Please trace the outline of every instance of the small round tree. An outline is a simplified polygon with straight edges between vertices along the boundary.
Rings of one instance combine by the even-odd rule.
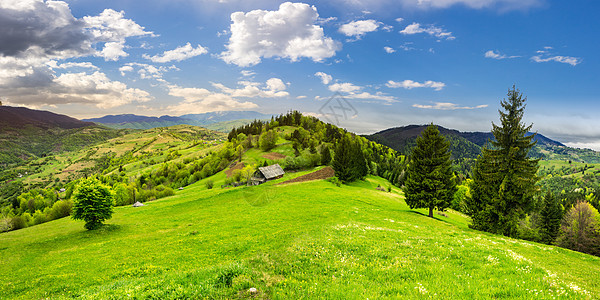
[[[404,190],[406,203],[412,208],[428,208],[429,212],[428,216],[433,218],[433,209],[436,208],[442,211],[450,206],[455,193],[457,190],[456,185],[451,168],[451,154],[449,150],[449,142],[439,132],[436,126],[432,124],[423,131],[422,136],[417,137],[416,146],[412,149],[411,158],[407,171]]]
[[[114,197],[110,190],[97,179],[92,177],[88,179],[83,180],[80,184],[74,195],[74,200],[72,218],[76,220],[83,220],[87,223],[83,227],[89,230],[91,230],[99,228],[105,220],[110,219],[113,213]]]

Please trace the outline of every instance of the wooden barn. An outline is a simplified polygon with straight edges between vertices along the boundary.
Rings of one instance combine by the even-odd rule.
[[[257,171],[256,171],[251,179],[252,185],[257,185],[265,182],[271,180],[277,179],[282,177],[285,173],[279,164],[276,164],[264,167],[259,167]]]

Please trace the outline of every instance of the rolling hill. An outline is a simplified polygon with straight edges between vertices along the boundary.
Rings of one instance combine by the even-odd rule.
[[[238,127],[247,124],[256,119],[259,120],[269,119],[271,115],[261,113],[252,111],[224,111],[220,112],[214,112],[199,114],[189,114],[176,117],[172,116],[150,117],[130,114],[114,115],[109,115],[99,118],[85,119],[83,121],[101,124],[111,128],[120,129],[148,129],[160,127],[165,127],[177,125],[188,125],[199,126],[214,130],[225,132],[229,131],[234,127]]]
[[[467,219],[459,213],[448,212],[446,217],[437,214],[434,219],[424,216],[422,210],[409,210],[397,188],[390,193],[376,190],[377,185],[388,186],[387,182],[377,177],[338,187],[326,181],[315,181],[281,185],[276,183],[311,171],[288,174],[283,178],[261,186],[207,190],[203,180],[168,198],[148,203],[143,208],[119,207],[111,220],[101,230],[85,231],[82,223],[66,218],[17,231],[1,234],[0,243],[0,298],[7,298],[104,299],[123,297],[173,299],[196,298],[231,298],[289,299],[310,298],[363,299],[369,298],[412,299],[418,298],[467,299],[501,298],[544,299],[558,298],[589,299],[600,293],[597,275],[600,270],[600,258],[555,247],[477,232],[466,228]]]
[[[489,139],[493,139],[492,132],[461,132],[457,130],[437,126],[439,131],[450,141],[451,145],[450,149],[453,154],[453,159],[463,158],[474,159],[480,153],[480,149]],[[411,125],[407,126],[387,129],[373,134],[364,136],[369,139],[375,141],[405,154],[410,153],[410,149],[415,145],[416,139],[428,125]],[[559,142],[538,133],[534,139],[537,143],[533,150],[532,155],[537,157],[541,157],[547,159],[575,159],[582,155],[586,157],[588,162],[600,162],[600,154],[588,153],[592,150],[578,149],[570,148]]]
[[[31,158],[42,157],[61,152],[74,150],[113,138],[123,134],[123,132],[97,125],[91,122],[85,122],[63,115],[20,107],[0,106],[0,165],[6,167],[12,164],[19,164]]]

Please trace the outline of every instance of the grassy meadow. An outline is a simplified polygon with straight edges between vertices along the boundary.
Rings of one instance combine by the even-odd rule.
[[[113,216],[101,230],[86,231],[82,222],[65,218],[24,229],[0,234],[0,299],[80,298],[89,299],[148,298],[159,299],[216,298],[250,298],[287,299],[316,298],[339,299],[408,298],[474,299],[495,298],[544,299],[592,299],[600,295],[600,258],[555,247],[487,234],[467,229],[467,217],[451,211],[432,219],[425,216],[425,210],[410,210],[403,201],[402,193],[395,187],[390,193],[374,189],[379,185],[387,188],[390,184],[377,176],[339,187],[324,180],[283,185],[274,184],[308,172],[298,172],[261,186],[206,190],[203,180],[185,188],[174,196],[151,202],[140,208],[117,207]]]

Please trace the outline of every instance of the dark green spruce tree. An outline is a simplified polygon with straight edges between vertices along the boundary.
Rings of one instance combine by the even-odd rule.
[[[499,110],[501,125],[492,124],[494,139],[485,146],[474,167],[471,189],[471,198],[467,201],[468,211],[472,218],[471,228],[513,237],[517,236],[519,220],[533,209],[533,199],[536,189],[538,160],[527,157],[530,150],[535,144],[533,140],[536,135],[527,135],[533,125],[525,126],[522,122],[526,99],[514,86],[508,91],[507,98],[501,101],[502,110]]]
[[[348,133],[343,136],[337,142],[334,151],[334,158],[332,164],[332,166],[335,171],[335,175],[344,182],[351,182],[365,177],[368,173],[368,168],[366,160],[360,144],[357,140],[353,139]]]
[[[544,198],[543,206],[540,215],[540,233],[542,242],[548,244],[552,244],[555,240],[558,235],[560,228],[563,215],[562,208],[558,200],[551,193],[547,193]]]
[[[433,210],[437,209],[442,211],[450,206],[453,196],[457,189],[451,168],[451,154],[449,150],[449,143],[439,132],[436,125],[430,124],[416,140],[416,145],[412,150],[406,176],[404,191],[406,200],[411,209],[416,208],[429,208],[429,217],[433,217]]]

